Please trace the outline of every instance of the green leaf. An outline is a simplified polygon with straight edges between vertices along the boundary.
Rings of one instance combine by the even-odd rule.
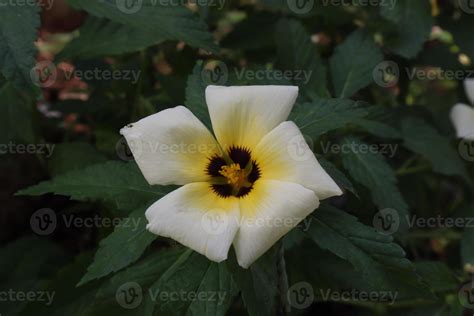
[[[414,264],[417,272],[433,291],[438,292],[448,292],[457,290],[459,286],[459,283],[455,277],[455,276],[448,266],[441,262],[429,261],[421,261]]]
[[[8,291],[9,288],[14,293],[25,293],[37,291],[42,288],[47,281],[54,275],[57,269],[67,261],[68,257],[57,245],[47,239],[34,237],[24,237],[8,244],[0,249],[0,256],[2,259],[0,262],[0,289]],[[7,315],[16,315],[27,305],[27,300],[11,300],[3,298],[0,302],[0,310]]]
[[[394,139],[398,139],[402,137],[400,132],[391,126],[382,122],[374,120],[362,118],[363,119],[355,119],[352,123],[359,126],[371,134],[378,137],[385,138]]]
[[[274,48],[274,39],[270,36],[267,35],[274,32],[275,26],[278,20],[277,16],[263,12],[255,12],[251,15],[247,16],[244,20],[235,25],[231,32],[225,35],[225,36],[220,42],[221,47],[228,49],[243,51],[253,51],[265,48]],[[259,30],[259,32],[255,32],[255,28]],[[248,35],[252,33],[252,37]]]
[[[127,1],[103,0],[105,1],[87,0],[69,0],[69,3],[75,8],[84,10],[97,17],[102,18],[106,18],[110,20],[130,27],[135,28],[154,36],[158,39],[181,40],[194,47],[203,48],[215,53],[218,53],[218,47],[214,42],[211,33],[208,32],[206,24],[196,15],[188,9],[182,6],[171,6],[163,5],[159,2],[148,0],[134,2],[130,10],[135,12],[128,12],[124,8]]]
[[[54,193],[58,195],[70,196],[73,200],[88,201],[102,201],[115,203],[118,209],[125,210],[131,210],[157,200],[170,191],[168,187],[150,186],[143,177],[140,171],[135,163],[124,163],[116,161],[110,161],[103,164],[99,164],[88,167],[84,169],[72,171],[58,176],[49,181],[42,182],[36,185],[20,191],[16,194],[39,196],[48,193]]]
[[[224,316],[237,293],[235,285],[225,263],[213,263],[203,256],[188,250],[153,284],[149,290],[150,296],[154,296],[153,302],[156,301],[155,315],[202,315]],[[170,299],[176,295],[180,295],[180,293],[194,293],[196,298],[206,296],[205,299],[181,299],[177,301]]]
[[[100,163],[106,163],[106,158],[91,145],[83,142],[75,142],[73,143],[63,143],[55,145],[52,156],[48,160],[48,165],[50,172],[53,177],[75,170],[82,169],[89,166]]]
[[[291,11],[286,1],[282,0],[258,0],[257,3],[261,4],[263,7],[268,9],[272,11],[279,11],[287,13],[291,13]]]
[[[404,146],[412,151],[421,155],[425,158],[432,164],[434,171],[446,175],[458,175],[468,179],[466,171],[459,155],[455,149],[450,144],[449,139],[443,136],[435,129],[429,125],[424,120],[416,118],[410,117],[403,120],[401,124],[402,132],[404,140]]]
[[[383,303],[393,306],[407,302],[427,300],[433,301],[434,297],[425,284],[413,283],[413,273],[397,274],[393,273],[389,268],[385,269],[385,276],[387,283],[385,283],[382,289],[372,286],[360,271],[356,270],[350,262],[343,259],[326,250],[321,249],[317,244],[307,239],[302,245],[289,251],[286,256],[287,260],[290,278],[294,284],[301,282],[307,282],[312,286],[314,291],[315,301],[326,302],[331,300],[330,293],[342,293],[350,291],[357,291],[369,293],[379,292],[384,294],[375,299],[365,302],[369,306],[374,307]],[[360,305],[361,300],[355,299],[344,300],[344,304]]]
[[[369,115],[363,118],[355,119],[352,123],[357,126],[363,129],[369,133],[379,138],[397,139],[401,139],[402,137],[401,133],[398,128],[397,123],[399,122],[399,118],[394,110],[383,106],[372,106],[369,110]]]
[[[293,248],[301,244],[304,240],[306,236],[305,235],[302,231],[296,228],[293,228],[289,233],[285,235],[282,241],[285,250],[288,250]]]
[[[413,266],[410,261],[405,258],[405,253],[402,248],[393,242],[393,238],[379,233],[373,227],[369,227],[362,224],[354,217],[327,204],[323,203],[317,211],[313,215],[311,223],[307,232],[311,239],[321,247],[335,254],[339,257],[351,263],[355,269],[361,273],[363,278],[367,280],[374,288],[382,289],[389,283],[392,275],[410,275],[413,284],[418,284],[419,281]]]
[[[203,79],[201,74],[203,69],[202,61],[198,61],[196,65],[194,66],[192,74],[188,76],[186,90],[185,103],[186,107],[197,117],[211,130],[211,123],[209,114],[205,98],[205,90],[207,86]]]
[[[199,301],[199,300],[192,302],[188,308],[186,315],[206,315],[225,316],[232,302],[234,297],[237,293],[237,289],[227,268],[225,263],[211,263],[200,283],[196,293],[217,293],[217,300]]]
[[[87,311],[95,304],[94,299],[94,295],[96,291],[95,284],[91,284],[78,288],[76,285],[92,256],[88,251],[79,255],[70,263],[60,268],[57,272],[52,280],[41,290],[47,293],[54,293],[54,297],[53,304],[48,305],[40,301],[35,301],[29,302],[25,309],[22,311],[21,316],[27,316],[33,314],[37,316],[52,316],[69,315],[73,316],[88,315]]]
[[[276,299],[278,292],[278,286],[277,259],[278,249],[275,245],[273,248],[251,265],[249,269],[244,269],[239,266],[234,252],[228,262],[228,266],[237,285],[241,293],[242,298],[250,316],[272,316],[276,314]]]
[[[295,74],[300,74],[301,78],[297,80],[293,80],[293,83],[299,86],[304,94],[311,96],[316,96],[323,97],[328,96],[326,81],[326,68],[316,49],[315,45],[311,42],[311,38],[299,21],[282,18],[276,26],[276,39],[278,58],[278,63],[281,69],[291,71]],[[305,78],[304,74],[309,74],[309,78]]]
[[[373,82],[373,71],[377,64],[383,60],[383,56],[379,48],[368,33],[361,30],[352,33],[343,43],[336,47],[335,52],[330,60],[332,80],[334,87],[336,96],[340,98],[348,98],[361,89],[367,86]]]
[[[36,94],[40,90],[32,85],[32,81],[30,74],[35,65],[35,61],[36,49],[34,43],[37,38],[38,29],[40,25],[39,7],[34,3],[29,2],[24,5],[19,5],[13,2],[5,0],[0,0],[0,72],[6,79],[12,83],[14,87],[20,90],[26,90]]]
[[[67,257],[57,245],[46,239],[35,237],[25,237],[16,240],[8,244],[0,249],[0,256],[9,260],[0,260],[0,281],[2,284],[13,283],[21,281],[31,281],[38,277],[42,277],[47,276],[54,272],[58,265],[64,263]]]
[[[397,180],[394,171],[386,162],[384,158],[381,154],[360,150],[365,146],[370,146],[354,138],[345,138],[340,144],[348,149],[343,151],[342,162],[344,167],[355,181],[365,187],[369,190],[374,204],[380,209],[384,209],[388,208],[395,209],[398,213],[400,217],[400,228],[398,232],[408,230],[408,223],[405,219],[409,211],[408,206],[400,192],[397,186]]]
[[[166,38],[157,36],[156,32],[145,31],[141,29],[124,25],[104,19],[96,18],[90,15],[84,24],[79,30],[79,36],[70,41],[66,46],[56,57],[56,60],[73,59],[79,58],[84,59],[91,59],[96,57],[117,55],[139,51],[147,47],[158,44],[167,39]]]
[[[20,94],[13,88],[11,84],[7,83],[0,88],[0,143],[5,144],[12,142],[34,143],[36,138],[33,123],[34,108],[32,101]]]
[[[310,103],[307,103],[295,106],[290,116],[289,120],[294,121],[299,127],[303,134],[315,137],[336,129],[342,128],[355,119],[367,116],[369,112],[366,104],[362,102],[349,100],[335,99],[318,99]]]
[[[467,227],[464,232],[463,235],[461,243],[461,255],[463,264],[466,265],[474,266],[474,227]]]
[[[387,45],[391,50],[400,55],[407,58],[414,58],[421,50],[424,43],[429,37],[434,20],[431,14],[431,6],[429,0],[421,0],[417,1],[407,0],[398,0],[394,2],[395,6],[387,1],[381,3],[381,15],[393,23],[393,28],[397,35],[392,38],[387,40]]]
[[[445,316],[463,316],[465,311],[465,307],[461,303],[457,296],[452,295],[452,296],[446,298],[445,302],[426,306],[422,305],[414,307],[410,309],[404,309],[400,311],[399,316],[406,316],[404,315],[413,316],[424,316],[428,315]]]
[[[156,239],[156,235],[152,234],[146,230],[147,221],[144,214],[146,209],[141,208],[131,213],[129,217],[123,220],[120,225],[115,228],[114,232],[100,242],[99,247],[92,264],[88,267],[87,272],[82,278],[78,285],[82,285],[92,280],[100,278],[124,268],[139,259],[149,245]]]
[[[93,299],[95,303],[89,310],[88,315],[102,315],[106,314],[131,315],[152,315],[155,307],[155,303],[151,298],[149,290],[150,286],[174,264],[184,252],[190,251],[180,247],[172,249],[162,249],[151,254],[139,262],[117,273],[111,278],[100,284],[100,288],[95,291]],[[132,287],[136,289],[138,295],[130,301],[124,300],[122,296],[123,292],[127,293]],[[81,289],[90,286],[94,282],[78,288]],[[140,304],[133,308],[137,302]],[[140,302],[135,300],[141,300]]]
[[[168,250],[166,249],[160,250],[150,255],[139,262],[117,273],[109,280],[102,285],[96,295],[98,299],[106,299],[115,296],[118,288],[122,285],[128,282],[136,282],[144,289],[148,289],[156,280],[158,276],[160,276],[170,268],[186,250],[182,247]]]

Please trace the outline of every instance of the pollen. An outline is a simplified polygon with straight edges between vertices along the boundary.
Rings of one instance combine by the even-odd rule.
[[[226,165],[221,167],[219,173],[227,179],[228,184],[230,184],[236,186],[240,186],[245,182],[246,176],[245,178],[245,173],[243,169],[241,169],[240,165],[236,163],[232,163],[232,164],[228,166]]]
[[[261,176],[259,167],[257,162],[252,159],[250,150],[241,147],[231,146],[225,154],[221,156],[216,155],[209,158],[209,162],[206,168],[206,172],[209,177],[210,186],[215,193],[220,197],[226,198],[231,196],[240,197],[245,196],[251,192],[253,188],[253,185]]]

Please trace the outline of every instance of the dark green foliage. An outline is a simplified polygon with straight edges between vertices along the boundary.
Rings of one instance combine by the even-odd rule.
[[[471,103],[462,81],[474,72],[473,13],[465,1],[398,0],[360,1],[310,1],[276,0],[248,1],[68,0],[71,15],[63,15],[48,7],[51,1],[0,1],[0,173],[2,188],[0,267],[0,315],[72,315],[83,316],[124,315],[249,316],[300,315],[464,315],[474,307],[468,296],[474,270],[473,154],[469,155],[471,143],[458,139],[449,113],[455,103]],[[323,168],[345,193],[321,202],[319,207],[247,269],[240,268],[232,246],[226,261],[216,263],[172,240],[147,231],[146,208],[178,187],[148,185],[119,132],[122,127],[162,110],[184,104],[212,131],[205,93],[208,85],[297,85],[300,93],[288,120],[295,121]],[[34,228],[37,211],[45,209],[60,221],[66,216],[99,220],[91,225],[58,222],[50,234]],[[55,293],[50,305],[38,299],[22,300],[2,299],[12,291],[23,293]],[[55,24],[78,24],[67,29],[54,29]],[[37,76],[46,76],[53,81],[44,86]],[[53,73],[34,67],[42,61]],[[300,12],[297,5],[311,5]]]

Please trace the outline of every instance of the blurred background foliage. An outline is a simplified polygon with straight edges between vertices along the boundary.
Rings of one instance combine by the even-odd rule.
[[[0,0],[0,168],[2,205],[0,215],[0,293],[55,293],[52,305],[38,299],[22,300],[0,299],[0,315],[338,315],[470,315],[474,306],[474,290],[468,286],[474,272],[474,223],[453,227],[413,227],[406,218],[433,218],[469,220],[474,217],[473,190],[473,163],[461,155],[448,113],[457,102],[469,104],[462,82],[474,69],[474,11],[469,0],[382,0],[366,1],[218,0],[183,3],[178,1],[44,0],[38,2]],[[301,92],[291,118],[298,124],[326,170],[344,188],[345,196],[326,201],[312,217],[310,226],[296,228],[248,270],[239,269],[232,254],[227,262],[216,264],[166,238],[157,237],[145,231],[145,207],[174,188],[148,186],[117,131],[124,125],[166,108],[184,104],[209,125],[203,90],[210,84],[239,85],[270,84],[296,84]],[[223,293],[224,300],[169,300],[149,296],[157,291],[194,293],[207,292]],[[334,144],[396,146],[394,154],[351,151],[342,153],[328,152],[325,146]],[[380,210],[393,209],[399,218],[399,228],[389,234],[378,231],[373,222]],[[132,307],[118,297],[125,286],[131,282],[142,292],[140,303]],[[338,299],[323,293],[376,293],[376,299]],[[307,293],[300,290],[305,307],[292,299],[292,291],[302,285],[313,290],[309,303],[304,301]],[[67,225],[67,218],[85,219],[98,218],[103,225]],[[38,217],[56,221],[49,232],[37,225]],[[381,299],[382,293],[397,293],[395,303]],[[104,220],[123,219],[122,225],[105,224]],[[307,81],[295,75],[304,71],[311,74]],[[437,75],[435,79],[422,77],[428,73]],[[279,79],[282,70],[291,75]],[[134,228],[123,223],[138,223]]]

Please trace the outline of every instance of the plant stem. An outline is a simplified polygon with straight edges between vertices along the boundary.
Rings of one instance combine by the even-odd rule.
[[[416,166],[409,168],[400,168],[400,169],[396,171],[396,175],[399,176],[412,174],[421,172],[426,171],[431,169],[431,165],[426,164],[424,165]]]

